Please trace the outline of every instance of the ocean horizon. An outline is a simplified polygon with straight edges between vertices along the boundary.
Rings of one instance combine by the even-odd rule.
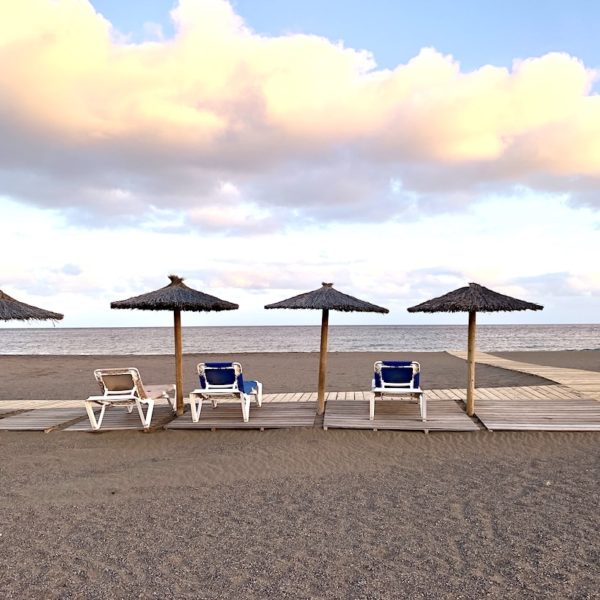
[[[170,326],[157,327],[31,328],[0,328],[0,354],[7,355],[165,355],[173,353],[173,332]],[[195,326],[183,327],[183,353],[311,352],[319,350],[320,327],[296,325],[274,326],[249,325],[245,326]],[[329,331],[329,351],[334,352],[388,352],[464,350],[466,346],[467,325],[332,325]],[[600,324],[520,325],[479,325],[477,331],[477,348],[482,351],[519,351],[600,350]]]

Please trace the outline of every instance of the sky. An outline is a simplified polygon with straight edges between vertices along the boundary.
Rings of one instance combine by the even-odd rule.
[[[317,324],[319,316],[311,311],[264,311],[263,306],[333,281],[337,289],[391,309],[389,315],[335,314],[332,324],[381,324],[464,323],[464,315],[409,315],[405,308],[472,282],[545,306],[544,312],[485,315],[483,323],[596,323],[600,296],[600,87],[600,39],[592,28],[600,19],[600,5],[593,0],[522,2],[424,0],[420,2],[337,0],[178,0],[22,0],[0,3],[0,289],[20,300],[66,314],[59,327],[170,325],[170,313],[110,311],[109,303],[167,285],[170,272],[183,276],[190,286],[241,305],[237,312],[184,314],[184,325]]]

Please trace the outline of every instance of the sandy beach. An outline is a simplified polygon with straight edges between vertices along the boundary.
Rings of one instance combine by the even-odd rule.
[[[49,434],[0,432],[4,459],[0,463],[0,590],[2,598],[190,598],[313,598],[334,599],[457,598],[597,598],[600,581],[599,501],[600,445],[595,433],[445,433],[435,434],[302,429],[273,431],[211,431],[108,432],[97,435],[63,432]],[[3,398],[25,397],[43,389],[36,397],[73,397],[89,388],[92,367],[135,363],[147,379],[170,379],[171,358],[13,357],[0,357]],[[314,390],[315,355],[243,355],[242,361],[248,373],[263,378],[272,391],[292,391],[299,383]],[[459,387],[464,377],[464,362],[439,352],[421,356],[426,387]],[[371,354],[331,355],[331,386],[367,387]],[[524,385],[546,381],[490,367],[479,367],[480,385]],[[193,371],[196,356],[187,356],[186,377]],[[281,365],[288,365],[290,377],[277,378]],[[59,384],[73,376],[68,388]]]

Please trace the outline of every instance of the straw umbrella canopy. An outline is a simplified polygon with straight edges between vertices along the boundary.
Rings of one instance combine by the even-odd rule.
[[[388,309],[363,301],[334,289],[332,283],[322,283],[322,287],[316,290],[295,296],[285,300],[265,306],[265,309],[311,309],[322,310],[319,374],[318,385],[318,415],[323,414],[325,407],[325,391],[329,314],[330,309],[345,312],[366,312],[389,313]]]
[[[48,320],[55,321],[63,319],[63,315],[24,303],[17,300],[0,290],[0,320],[4,321],[15,320],[27,321],[34,320]]]
[[[467,414],[472,417],[474,413],[475,392],[475,354],[476,312],[506,312],[530,310],[538,311],[543,309],[543,306],[501,294],[475,283],[470,283],[469,285],[432,299],[407,309],[410,312],[468,312],[469,316],[468,325],[468,351]]]
[[[176,407],[178,416],[183,414],[183,380],[182,355],[181,311],[193,311],[197,312],[233,310],[238,309],[240,305],[222,300],[214,296],[192,289],[183,283],[184,279],[176,275],[169,275],[170,284],[160,289],[124,300],[111,302],[111,309],[134,309],[158,311],[168,310],[174,312],[174,333],[176,368]]]

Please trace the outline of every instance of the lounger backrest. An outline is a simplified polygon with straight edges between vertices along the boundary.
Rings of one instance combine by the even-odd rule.
[[[244,388],[241,364],[236,362],[214,362],[212,363],[202,363],[198,364],[197,368],[199,376],[200,387],[207,390],[211,388],[220,389],[231,389],[232,391],[243,390]]]
[[[116,395],[127,392],[137,395],[141,398],[146,398],[146,394],[143,388],[139,371],[135,368],[129,368],[121,369],[118,368],[114,369],[98,369],[93,372],[102,390],[103,394],[110,395]]]
[[[389,387],[400,388],[398,387],[419,388],[420,384],[420,364],[414,361],[377,361],[374,366],[374,371],[375,387],[382,388]]]

